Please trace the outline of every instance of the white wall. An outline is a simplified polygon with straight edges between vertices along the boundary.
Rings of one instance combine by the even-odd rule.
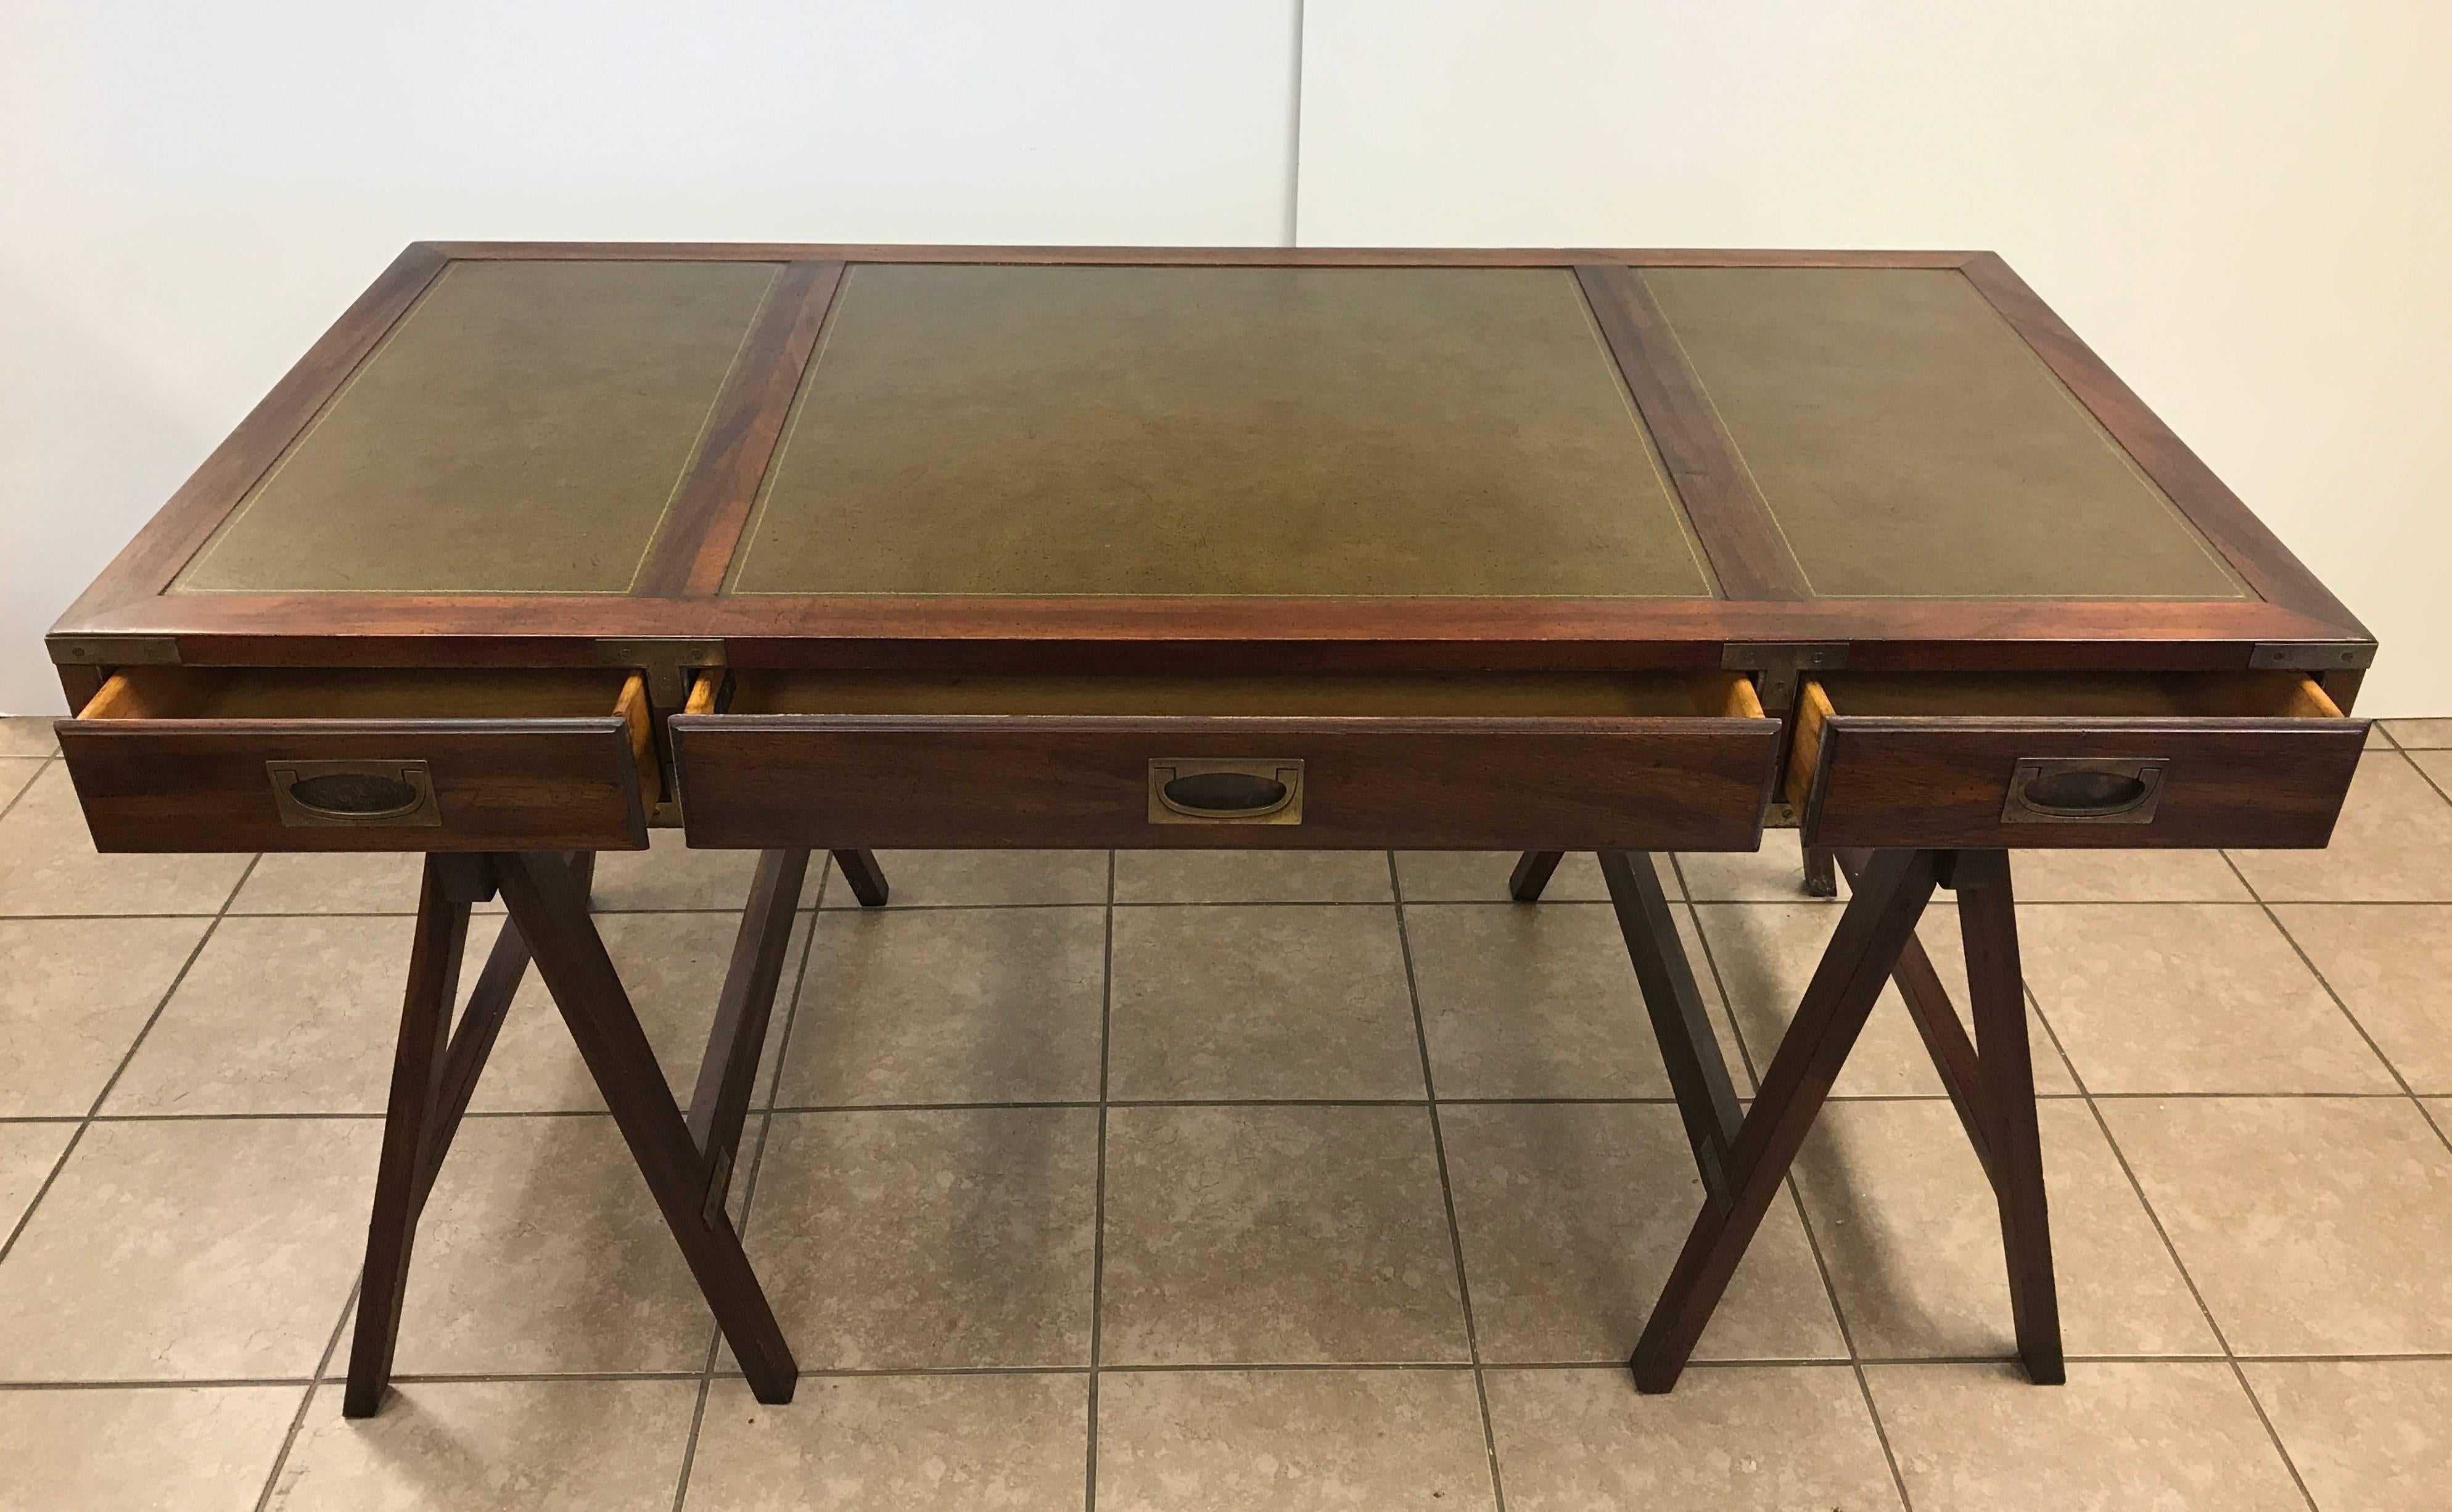
[[[2439,404],[2452,324],[2442,262],[2452,242],[2452,8],[2432,0],[2064,0],[2048,6],[1898,0],[1312,0],[1303,8],[1299,190],[1292,167],[1296,0],[1070,0],[1034,4],[665,3],[96,4],[91,0],[0,0],[0,710],[59,706],[38,638],[54,616],[403,243],[420,237],[625,237],[1275,244],[1286,238],[1291,195],[1302,243],[1959,245],[2000,249],[2385,640],[2363,710],[2452,712],[2452,597],[2441,585],[2452,474]]]

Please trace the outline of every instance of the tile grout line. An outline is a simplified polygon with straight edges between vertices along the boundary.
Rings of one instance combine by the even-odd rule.
[[[811,853],[820,872],[817,899],[807,911],[794,908],[792,929],[801,932],[801,952],[781,1033],[777,1038],[764,1105],[760,1111],[760,1129],[742,1183],[740,1235],[745,1251],[749,1217],[774,1119],[783,1069],[806,991],[807,979],[816,941],[816,911],[821,904],[834,872],[831,853]],[[682,1512],[722,1344],[721,1325],[715,1326],[698,1380],[698,1388],[676,1478],[672,1512]],[[811,915],[804,931],[799,921],[804,912]],[[751,900],[744,900],[742,912],[744,919]]]
[[[1405,903],[1395,851],[1386,852],[1392,904],[1416,1038],[1424,1095],[1434,1141],[1434,1151],[1459,1293],[1459,1306],[1465,1327],[1468,1356],[1483,1432],[1486,1464],[1495,1512],[1505,1512],[1506,1504],[1502,1472],[1473,1311],[1456,1207],[1446,1153],[1432,1061],[1405,914]]]
[[[318,1392],[322,1390],[342,1337],[349,1323],[363,1284],[363,1277],[351,1286],[314,1370],[313,1378],[306,1385],[292,1421],[273,1462],[256,1503],[256,1512],[266,1512],[278,1489],[281,1478]]]
[[[1089,1357],[1086,1385],[1083,1512],[1095,1512],[1097,1492],[1098,1389],[1101,1364],[1104,1216],[1109,1106],[1117,852],[1107,851],[1106,904],[1103,913],[1101,1018],[1094,1190],[1093,1267],[1089,1329]]]

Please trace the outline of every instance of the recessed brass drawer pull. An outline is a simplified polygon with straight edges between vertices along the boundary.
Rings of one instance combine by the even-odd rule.
[[[425,760],[277,760],[265,763],[283,825],[292,827],[365,825],[439,827],[443,822]]]
[[[1149,821],[1155,823],[1244,823],[1300,824],[1304,762],[1297,760],[1219,760],[1153,759],[1149,764]]]
[[[2162,791],[2167,758],[2021,758],[2016,762],[2001,815],[2002,823],[2146,824],[2152,820]]]

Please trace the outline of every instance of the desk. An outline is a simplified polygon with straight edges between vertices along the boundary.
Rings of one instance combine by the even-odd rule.
[[[759,1398],[788,1400],[796,1366],[723,1207],[792,913],[813,852],[829,851],[867,905],[885,901],[879,847],[1521,849],[1513,892],[1531,903],[1565,850],[1597,852],[1704,1182],[1705,1207],[1633,1357],[1639,1386],[1672,1385],[1887,979],[1896,977],[1999,1200],[2020,1351],[2037,1382],[2062,1371],[2008,859],[2020,848],[2323,845],[2365,736],[2348,713],[2375,645],[2356,620],[1994,255],[1955,253],[1447,252],[420,244],[406,250],[284,379],[62,619],[48,640],[72,708],[59,742],[103,851],[401,851],[425,859],[346,1402],[360,1416],[382,1402],[417,1218],[521,976],[541,972]],[[1792,1025],[1742,1117],[1646,852],[1754,849],[1766,822],[1802,828],[1810,889],[1854,888]],[[690,1106],[670,1093],[587,912],[593,854],[645,846],[650,823],[762,855]],[[1935,889],[1959,893],[1971,1034],[1914,938]],[[511,921],[463,1003],[456,974],[470,905],[500,893]]]

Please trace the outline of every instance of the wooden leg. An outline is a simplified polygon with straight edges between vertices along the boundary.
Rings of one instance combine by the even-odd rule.
[[[1834,897],[1838,893],[1834,853],[1830,849],[1808,846],[1803,849],[1803,887],[1808,895],[1822,897]]]
[[[1729,1195],[1726,1165],[1729,1149],[1740,1126],[1740,1107],[1672,915],[1650,854],[1604,850],[1598,859],[1710,1201],[1725,1201]]]
[[[1672,1388],[1770,1205],[1936,885],[1936,852],[1878,852],[1866,870],[1732,1143],[1727,1160],[1730,1194],[1724,1201],[1706,1201],[1652,1312],[1631,1361],[1638,1390],[1654,1394]]]
[[[2061,1384],[2065,1372],[2013,897],[2006,851],[1960,852],[1953,865],[1983,1099],[2019,1351],[2032,1383]]]
[[[1520,902],[1532,902],[1538,899],[1563,858],[1564,852],[1527,851],[1521,855],[1511,876],[1509,890],[1512,899]]]
[[[721,1217],[778,987],[789,946],[810,853],[801,850],[773,850],[761,854],[685,1122],[708,1173],[701,1209],[712,1217]]]
[[[736,1355],[756,1399],[772,1404],[792,1399],[798,1368],[722,1205],[706,1209],[709,1171],[591,920],[571,872],[545,854],[515,854],[499,857],[502,893],[660,1208]]]
[[[425,863],[417,919],[388,1100],[343,1411],[349,1418],[370,1417],[378,1408],[388,1385],[415,1227],[424,1186],[430,1181],[428,1151],[442,1108],[453,1012],[470,907],[484,857],[428,855]]]
[[[883,907],[889,899],[889,886],[872,852],[865,850],[838,850],[830,852],[861,906],[868,908]]]

